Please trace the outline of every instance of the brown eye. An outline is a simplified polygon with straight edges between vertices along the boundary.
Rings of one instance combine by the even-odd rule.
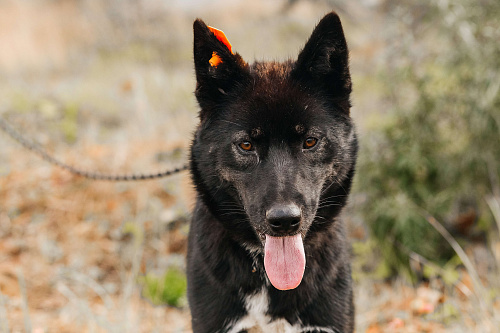
[[[246,141],[239,143],[239,147],[245,151],[250,151],[253,147],[252,143],[247,141]]]
[[[312,137],[308,137],[304,142],[303,146],[305,149],[309,149],[313,147],[317,144],[317,139]]]

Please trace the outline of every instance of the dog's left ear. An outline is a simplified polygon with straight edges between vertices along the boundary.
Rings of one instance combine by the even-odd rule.
[[[200,116],[203,118],[207,112],[214,109],[219,104],[226,100],[235,89],[243,84],[250,77],[248,65],[239,54],[233,53],[231,45],[222,31],[208,26],[201,20],[198,19],[194,23],[193,27],[194,33],[194,59],[197,84],[195,94],[202,109]]]
[[[346,101],[348,105],[349,96],[352,91],[348,60],[349,56],[347,44],[339,17],[336,13],[332,12],[328,14],[319,22],[305,46],[299,55],[292,76],[314,90],[318,89],[327,96],[339,101]]]

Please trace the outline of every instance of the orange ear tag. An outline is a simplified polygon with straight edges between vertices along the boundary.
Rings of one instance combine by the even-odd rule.
[[[225,45],[232,54],[234,54],[232,51],[232,47],[230,43],[224,33],[224,32],[218,29],[208,26],[208,28],[216,37],[219,41]],[[212,67],[216,67],[221,63],[223,62],[220,56],[215,52],[212,52],[212,57],[209,61],[209,62]]]
[[[212,57],[209,61],[209,62],[212,67],[217,67],[221,62],[222,64],[222,59],[218,56],[216,52],[214,52],[212,53]]]

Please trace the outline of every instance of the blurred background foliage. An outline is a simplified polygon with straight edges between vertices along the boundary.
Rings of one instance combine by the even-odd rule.
[[[368,132],[363,133],[356,186],[356,192],[366,196],[361,207],[365,218],[392,273],[409,267],[409,257],[412,252],[443,265],[455,255],[447,241],[426,221],[428,215],[436,217],[459,241],[489,242],[488,235],[498,235],[492,214],[487,205],[487,198],[499,194],[500,150],[500,1],[475,1],[464,0],[459,1],[385,1],[384,10],[388,18],[398,18],[398,28],[391,27],[387,34],[391,37],[386,50],[386,61],[377,74],[383,89],[385,108],[376,114],[377,119]]]
[[[187,282],[184,272],[177,268],[171,268],[167,270],[163,276],[157,276],[152,273],[149,273],[139,279],[139,283],[143,285],[143,295],[155,305],[167,304],[173,306],[185,306],[187,302],[186,298]]]

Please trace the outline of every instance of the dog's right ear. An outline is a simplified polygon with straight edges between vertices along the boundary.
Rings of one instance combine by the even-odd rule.
[[[332,12],[328,14],[319,22],[305,46],[299,55],[296,65],[292,75],[313,90],[322,92],[327,96],[339,101],[347,101],[346,105],[350,105],[348,101],[351,90],[351,80],[349,68],[349,55],[346,41],[339,16],[336,13]]]
[[[194,22],[193,28],[194,32],[194,60],[197,83],[196,87],[195,94],[202,110],[200,115],[203,120],[207,113],[228,98],[235,89],[245,83],[250,77],[248,66],[243,60],[239,54],[233,54],[231,45],[226,38],[223,32],[217,29],[207,26],[202,20],[198,19]]]

